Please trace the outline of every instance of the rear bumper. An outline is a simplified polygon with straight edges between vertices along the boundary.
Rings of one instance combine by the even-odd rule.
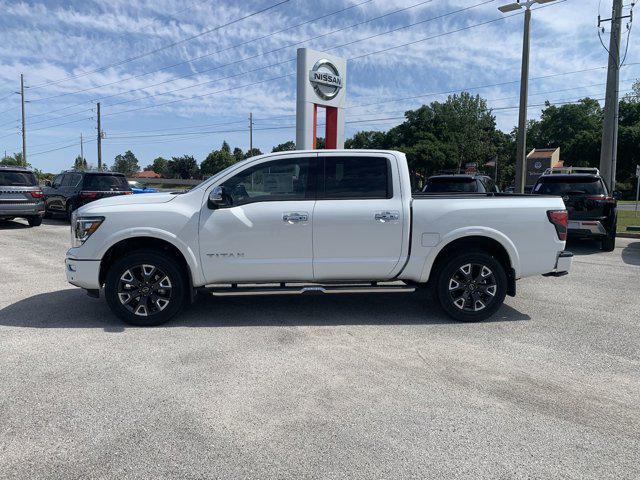
[[[68,282],[75,286],[91,290],[95,290],[100,288],[99,278],[100,264],[100,260],[79,260],[69,256],[67,256],[65,260],[65,269]]]
[[[19,217],[24,216],[44,216],[44,203],[40,203],[20,204],[0,204],[0,217],[11,217],[15,216]]]
[[[600,220],[569,220],[568,225],[568,235],[575,237],[599,237],[606,236],[608,233]]]
[[[569,273],[572,263],[573,253],[568,251],[563,251],[558,253],[554,270],[542,275],[545,276],[553,276],[557,277],[566,275]]]

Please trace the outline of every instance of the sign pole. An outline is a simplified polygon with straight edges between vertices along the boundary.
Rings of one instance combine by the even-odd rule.
[[[636,165],[636,178],[637,182],[636,193],[635,214],[636,218],[638,214],[638,205],[640,193],[640,165]]]

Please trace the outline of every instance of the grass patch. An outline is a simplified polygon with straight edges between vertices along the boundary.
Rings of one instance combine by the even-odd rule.
[[[640,211],[638,212],[638,216],[635,215],[635,211],[628,211],[618,210],[617,221],[617,232],[622,233],[626,233],[626,226],[640,226]]]

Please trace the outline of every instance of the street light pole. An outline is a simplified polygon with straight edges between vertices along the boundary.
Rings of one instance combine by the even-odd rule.
[[[502,6],[498,8],[502,13],[506,13],[525,8],[522,57],[519,116],[517,138],[517,150],[514,185],[514,191],[518,193],[524,193],[524,189],[526,185],[526,128],[528,101],[529,54],[530,50],[530,38],[531,6],[537,3],[541,4],[545,3],[549,3],[556,0],[531,0],[523,1],[517,0],[516,2]]]
[[[526,128],[528,101],[529,54],[530,48],[530,29],[531,13],[530,6],[527,4],[524,17],[524,26],[523,47],[521,72],[520,93],[519,120],[518,125],[517,148],[517,155],[515,173],[515,192],[524,193],[526,182],[526,144],[527,128]]]

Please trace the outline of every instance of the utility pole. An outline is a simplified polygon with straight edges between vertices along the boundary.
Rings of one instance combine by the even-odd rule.
[[[250,112],[249,119],[249,141],[250,147],[249,151],[251,152],[253,149],[253,121],[252,112]]]
[[[619,103],[619,81],[620,59],[621,27],[621,20],[630,16],[622,16],[623,0],[613,0],[612,15],[610,19],[602,19],[598,16],[598,29],[603,22],[611,21],[611,27],[610,40],[608,53],[609,55],[606,90],[603,129],[601,145],[600,166],[600,171],[610,192],[615,190],[617,154]]]
[[[519,115],[517,139],[517,154],[515,172],[515,192],[524,193],[526,182],[526,141],[527,133],[526,129],[528,94],[529,61],[530,41],[530,32],[531,10],[527,5],[524,16],[524,25],[523,48],[521,74]]]
[[[83,135],[81,132],[80,137],[80,152],[81,160],[84,161],[83,146]]]
[[[526,182],[526,131],[528,88],[529,64],[530,38],[531,7],[536,4],[545,4],[556,0],[516,0],[516,2],[498,7],[499,11],[503,13],[507,13],[525,8],[522,58],[520,89],[520,100],[517,143],[517,152],[514,185],[516,193],[524,193]]]
[[[101,171],[102,169],[102,160],[101,143],[102,137],[101,122],[100,105],[100,101],[97,104],[97,152],[98,170]]]
[[[27,163],[26,140],[26,125],[25,121],[26,117],[25,109],[24,86],[24,78],[22,73],[20,78],[21,86],[20,92],[21,96],[21,107],[22,129],[22,153],[23,161],[26,166]]]

